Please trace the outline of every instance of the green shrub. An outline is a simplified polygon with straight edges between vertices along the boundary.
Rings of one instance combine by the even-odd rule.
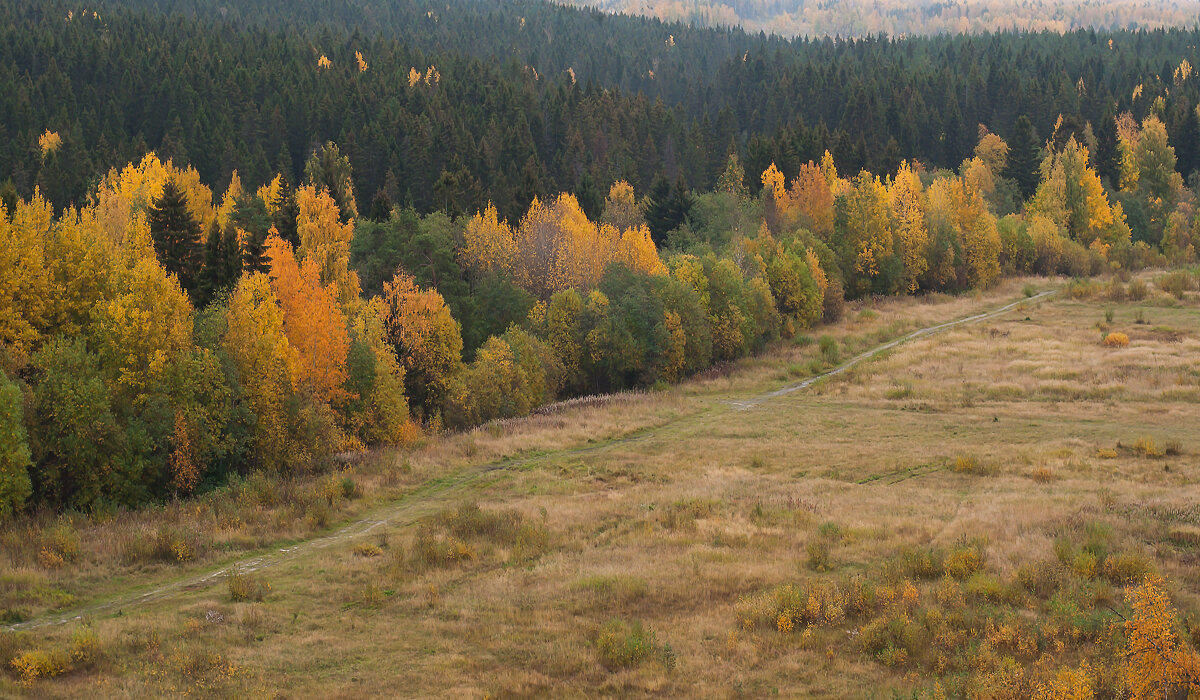
[[[441,537],[424,528],[417,536],[413,546],[411,555],[413,562],[422,567],[446,567],[455,564],[475,559],[476,551],[470,544],[456,537]]]
[[[646,628],[638,621],[630,624],[620,621],[611,621],[601,631],[597,640],[597,649],[601,664],[610,670],[615,670],[636,667],[648,661],[656,660],[669,670],[675,667],[675,655],[669,644],[659,644],[653,631]]]
[[[81,625],[74,630],[72,634],[70,658],[72,662],[87,666],[95,663],[101,657],[101,649],[99,640],[93,628],[89,625]]]
[[[171,526],[163,526],[152,532],[145,532],[136,535],[125,543],[123,554],[125,561],[130,564],[153,562],[179,563],[194,560],[205,550],[205,544],[196,530],[186,530]]]
[[[830,553],[830,548],[827,542],[820,540],[813,540],[808,543],[806,548],[808,557],[808,566],[815,571],[822,572],[829,571],[832,569]]]
[[[820,351],[824,359],[830,364],[837,364],[840,358],[840,353],[838,341],[830,335],[822,335],[818,341]]]
[[[1182,299],[1188,291],[1195,289],[1196,285],[1196,279],[1192,274],[1185,270],[1175,270],[1159,278],[1156,283],[1160,288],[1178,299]]]
[[[938,549],[926,547],[906,547],[901,550],[898,564],[899,574],[903,577],[915,579],[933,579],[940,578],[945,570],[945,553]]]
[[[1017,580],[1026,590],[1040,598],[1047,598],[1055,592],[1061,583],[1061,569],[1052,562],[1032,562],[1021,565],[1018,569],[1016,575]]]

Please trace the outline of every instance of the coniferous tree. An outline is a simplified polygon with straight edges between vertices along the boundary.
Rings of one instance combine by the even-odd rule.
[[[11,219],[14,215],[16,210],[16,206],[19,199],[19,195],[13,180],[10,178],[0,185],[0,204],[6,209],[8,218]]]
[[[266,235],[261,235],[247,230],[242,248],[242,259],[244,273],[251,274],[258,272],[267,272],[270,267],[270,261],[266,249]]]
[[[270,260],[266,250],[266,242],[272,226],[271,218],[262,199],[252,196],[243,196],[236,200],[230,224],[243,232],[241,238],[243,242],[242,257],[245,271],[250,273],[268,271]]]
[[[385,222],[390,218],[393,207],[391,200],[383,189],[379,189],[376,193],[372,201],[369,219],[377,223],[381,223]]]
[[[353,187],[350,163],[348,157],[342,154],[338,146],[330,140],[312,154],[305,166],[304,175],[306,184],[314,186],[317,190],[326,189],[337,205],[340,213],[340,218],[343,223],[357,217],[358,212]]]
[[[1023,198],[1028,199],[1036,191],[1040,178],[1039,165],[1040,167],[1039,153],[1040,149],[1034,127],[1027,116],[1023,115],[1016,120],[1011,138],[1008,141],[1010,147],[1004,176],[1015,181]]]
[[[167,272],[177,275],[182,288],[190,294],[196,289],[200,232],[199,226],[188,210],[186,196],[173,178],[169,178],[164,185],[162,195],[154,201],[148,213],[150,232],[159,261]]]
[[[671,194],[670,216],[674,225],[668,231],[677,228],[687,221],[694,203],[691,192],[681,174],[676,181]]]
[[[1095,166],[1097,173],[1108,186],[1116,189],[1119,185],[1119,177],[1120,173],[1118,139],[1115,115],[1111,110],[1107,110],[1096,129],[1097,151],[1094,158]]]
[[[718,179],[716,186],[717,191],[725,192],[738,197],[747,197],[748,193],[745,183],[745,171],[740,161],[736,150],[731,148],[723,171]]]
[[[654,180],[646,199],[645,210],[645,218],[655,244],[660,246],[665,240],[666,234],[675,227],[674,218],[671,214],[671,186],[664,174],[660,173]]]
[[[272,217],[272,224],[283,240],[289,243],[295,248],[299,246],[299,238],[297,230],[297,221],[299,214],[295,190],[284,177],[278,206]]]
[[[200,274],[196,301],[198,306],[207,305],[227,283],[226,274],[226,269],[223,251],[224,238],[216,219],[211,222],[205,241],[203,267]]]
[[[229,222],[222,233],[221,254],[222,278],[225,284],[231,287],[236,286],[241,277],[244,266],[244,257],[236,226]],[[260,260],[259,267],[265,263]]]
[[[589,218],[595,220],[599,217],[603,207],[603,196],[590,172],[585,172],[581,178],[576,194],[580,207]]]

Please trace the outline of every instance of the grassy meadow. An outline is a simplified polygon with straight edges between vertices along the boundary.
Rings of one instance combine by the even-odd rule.
[[[1180,638],[1200,642],[1200,293],[1161,272],[1126,281],[1011,280],[978,295],[868,300],[848,305],[845,320],[669,389],[566,402],[533,416],[348,459],[340,471],[280,482],[260,476],[190,501],[100,518],[42,516],[0,530],[1,695],[21,697],[367,697],[1063,697],[1086,684],[1095,697],[1120,697],[1127,691],[1121,618],[1130,614],[1122,591],[1151,572],[1165,576]],[[1048,289],[1058,292],[999,315],[913,339],[798,392],[770,394],[914,330],[984,312]]]

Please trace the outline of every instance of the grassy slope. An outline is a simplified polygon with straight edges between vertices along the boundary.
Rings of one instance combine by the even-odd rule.
[[[195,563],[150,565],[104,562],[92,552],[120,538],[121,521],[86,526],[79,562],[48,574],[26,564],[21,570],[39,585],[77,591],[74,605],[181,581],[164,599],[92,617],[105,656],[95,666],[23,689],[11,678],[0,679],[0,694],[135,696],[185,689],[201,695],[276,694],[297,697],[682,694],[687,695],[887,695],[927,676],[883,666],[849,640],[854,624],[817,628],[813,638],[738,628],[737,601],[780,584],[842,580],[857,573],[874,579],[904,546],[952,547],[965,538],[983,538],[987,572],[1010,579],[1022,564],[1054,559],[1054,540],[1096,522],[1109,529],[1110,549],[1139,553],[1170,577],[1181,609],[1197,608],[1195,482],[1200,426],[1194,419],[1200,381],[1194,368],[1200,328],[1195,299],[1173,308],[1061,298],[910,343],[813,387],[741,410],[734,404],[803,377],[822,356],[817,344],[791,344],[664,392],[603,401],[432,441],[407,452],[375,454],[353,473],[365,496],[341,506],[341,518],[369,518],[367,535],[328,538],[283,554],[265,544],[309,534],[288,529],[285,509],[275,512],[254,534],[273,564],[258,574],[272,586],[265,602],[231,602],[224,580],[200,585],[192,580],[234,554],[213,547]],[[884,301],[875,309],[852,309],[849,321],[821,332],[840,338],[842,358],[902,332],[978,312],[1019,296],[1017,282],[984,296]],[[610,670],[600,662],[595,639],[612,620],[642,621],[672,648],[673,671],[665,656],[626,670]],[[519,516],[456,535],[462,519],[435,516],[470,499],[490,513],[513,509]],[[5,647],[67,649],[75,623],[5,636]],[[1144,436],[1181,445],[1183,455],[1148,460],[1122,448],[1114,459],[1097,452]],[[1107,307],[1134,342],[1122,351],[1101,348],[1096,325]],[[472,557],[446,566],[427,553],[429,542],[454,542],[456,536]],[[809,545],[824,542],[832,571],[816,572],[810,565]],[[958,456],[974,459],[976,474],[955,471]],[[921,585],[921,599],[933,598],[933,582]],[[1134,324],[1136,306],[1150,323]]]

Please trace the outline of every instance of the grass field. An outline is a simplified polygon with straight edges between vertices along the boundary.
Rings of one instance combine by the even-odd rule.
[[[1025,697],[1083,677],[1097,697],[1121,695],[1123,587],[1154,571],[1166,576],[1183,638],[1200,639],[1200,300],[1195,292],[1128,300],[1124,285],[1018,280],[981,295],[884,300],[851,305],[845,321],[664,391],[575,401],[525,419],[433,439],[406,450],[373,453],[336,475],[308,475],[283,484],[258,478],[191,502],[105,519],[43,517],[3,531],[0,611],[20,630],[0,632],[0,695],[134,697],[172,693],[229,697],[512,696],[866,697],[919,696]],[[798,392],[770,394],[910,331],[987,311],[1032,294],[1029,285],[1061,291],[999,315],[904,343]],[[1101,340],[1124,332],[1129,344]]]

